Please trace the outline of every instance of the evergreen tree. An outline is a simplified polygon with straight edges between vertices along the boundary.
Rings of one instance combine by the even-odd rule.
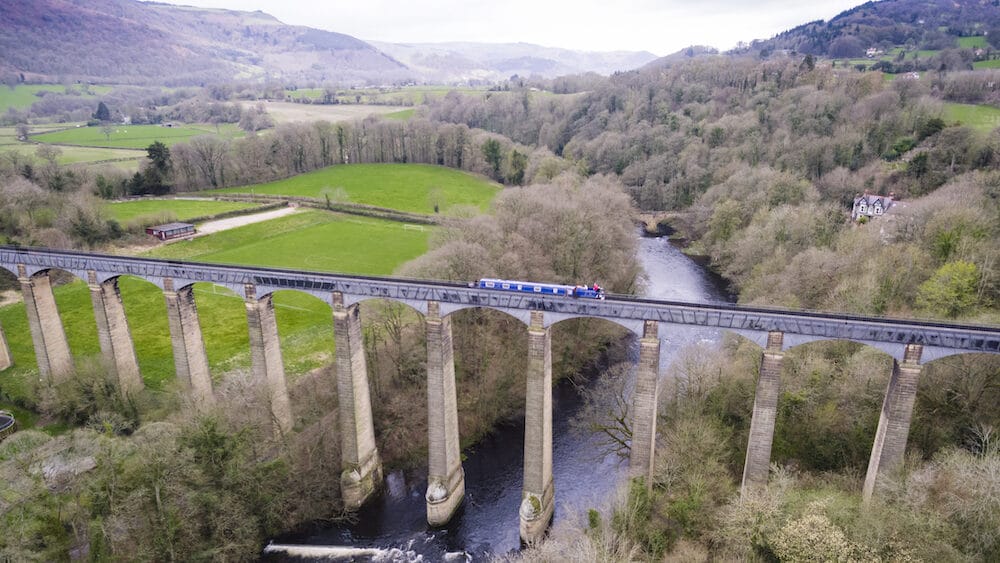
[[[102,122],[106,122],[111,120],[111,116],[110,111],[103,101],[99,103],[97,109],[93,115],[93,118],[97,120]]]
[[[481,148],[483,154],[487,162],[490,164],[494,174],[494,178],[499,179],[499,172],[503,157],[499,141],[495,139],[489,139],[484,142]]]

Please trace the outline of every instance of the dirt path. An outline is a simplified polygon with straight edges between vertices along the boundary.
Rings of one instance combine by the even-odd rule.
[[[257,214],[245,215],[202,223],[197,230],[199,234],[210,234],[254,223],[270,220],[299,212],[301,208],[295,207],[284,207],[282,208]]]

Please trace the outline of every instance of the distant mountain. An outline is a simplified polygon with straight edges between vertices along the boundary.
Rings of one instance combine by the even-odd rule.
[[[606,75],[640,67],[656,58],[654,54],[644,51],[587,52],[547,47],[525,43],[487,43],[465,42],[423,43],[404,44],[370,41],[375,47],[419,73],[424,80],[439,82],[450,82],[476,80],[492,81],[506,79],[515,74],[524,77],[535,75],[546,78],[590,72]]]
[[[405,66],[366,43],[351,36],[299,26],[288,26],[266,13],[197,8],[126,0],[1,0],[0,11],[0,71],[22,73],[33,77],[138,83],[194,84],[237,78],[277,77],[287,81],[304,80],[323,82],[403,80],[414,76]]]
[[[655,58],[651,53],[620,52],[606,53],[581,52],[522,44],[451,43],[408,45],[377,43],[378,47],[347,35],[300,26],[288,26],[266,13],[188,7],[132,0],[0,0],[0,73],[50,81],[79,80],[122,83],[184,85],[235,79],[278,79],[287,83],[389,83],[410,80],[444,82],[505,79],[514,74],[549,77],[593,71],[603,74],[635,68]]]
[[[908,45],[916,49],[938,50],[957,46],[956,39],[961,36],[982,35],[986,32],[1000,32],[1000,0],[883,0],[876,2],[868,2],[846,11],[827,21],[818,20],[801,25],[767,40],[753,42],[747,50],[754,51],[793,50],[799,53],[840,58],[863,57],[868,48],[887,48],[898,45]]]

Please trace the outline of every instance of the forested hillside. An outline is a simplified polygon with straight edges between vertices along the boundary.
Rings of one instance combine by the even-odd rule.
[[[131,0],[10,0],[0,4],[0,78],[10,84],[27,80],[33,82],[89,81],[105,83],[155,85],[200,85],[236,80],[250,81],[277,80],[288,86],[335,84],[386,84],[422,81],[434,83],[473,82],[482,84],[519,74],[551,77],[590,71],[607,73],[638,67],[656,57],[648,52],[591,53],[527,44],[455,43],[398,44],[380,43],[376,46],[345,34],[310,27],[287,25],[267,13],[192,7]]]
[[[876,2],[868,2],[839,14],[828,22],[820,21],[810,22],[784,32],[769,40],[755,41],[748,49],[758,53],[767,53],[777,49],[788,49],[803,54],[847,58],[864,57],[867,48],[876,47],[887,49],[897,45],[904,45],[923,50],[937,50],[957,47],[956,38],[964,36],[987,35],[994,48],[1000,48],[1000,34],[994,34],[1000,27],[1000,3],[994,0],[884,0]]]
[[[165,85],[187,85],[239,78],[261,79],[271,74],[290,80],[341,81],[383,79],[390,82],[411,77],[404,66],[364,42],[347,35],[298,26],[289,26],[264,13],[206,9],[122,0],[11,0],[0,5],[0,69],[7,73],[24,74],[28,79],[54,81],[66,79]]]
[[[761,61],[752,58],[706,57],[662,68],[616,75],[584,95],[536,100],[523,93],[500,93],[483,100],[453,95],[431,105],[430,118],[498,132],[526,145],[541,147],[569,160],[588,173],[615,174],[643,210],[676,212],[674,226],[682,229],[741,293],[743,301],[869,313],[944,316],[991,314],[998,295],[997,249],[1000,221],[998,198],[1000,135],[944,121],[945,100],[996,101],[1000,71],[942,73],[922,79],[886,81],[880,73],[862,73],[798,58]],[[854,227],[847,218],[855,195],[865,192],[894,195],[903,202],[888,220]],[[970,297],[955,307],[938,302],[931,287],[955,268],[971,269]]]

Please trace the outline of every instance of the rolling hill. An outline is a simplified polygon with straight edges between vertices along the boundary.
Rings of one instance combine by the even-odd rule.
[[[1000,34],[1000,3],[996,0],[884,0],[876,2],[868,2],[841,13],[828,21],[819,20],[803,24],[767,40],[755,41],[746,50],[765,53],[776,50],[787,50],[805,54],[843,58],[863,57],[867,48],[887,48],[904,45],[914,49],[937,50],[958,47],[960,37]]]
[[[524,77],[535,75],[549,78],[566,75],[593,72],[604,75],[640,67],[657,57],[651,53],[626,51],[604,52],[586,52],[521,43],[487,43],[465,42],[425,43],[404,44],[381,42],[370,42],[377,48],[416,71],[426,80],[446,83],[459,81],[482,80],[494,81],[506,79],[515,74]]]
[[[38,82],[85,81],[122,84],[199,85],[229,80],[279,80],[287,84],[384,84],[410,81],[447,82],[506,79],[513,74],[549,77],[584,72],[608,73],[639,67],[655,57],[649,53],[622,52],[604,53],[582,52],[523,44],[493,44],[471,43],[402,45],[387,43],[372,44],[342,33],[285,24],[267,13],[190,7],[132,0],[2,0],[0,8],[0,78]]]
[[[20,73],[37,80],[73,79],[125,83],[194,84],[233,78],[259,79],[271,76],[289,80],[309,80],[339,82],[370,79],[389,80],[406,79],[412,75],[405,66],[366,43],[351,36],[299,26],[288,26],[266,13],[197,8],[123,0],[4,0],[0,5],[0,69],[5,73]]]

